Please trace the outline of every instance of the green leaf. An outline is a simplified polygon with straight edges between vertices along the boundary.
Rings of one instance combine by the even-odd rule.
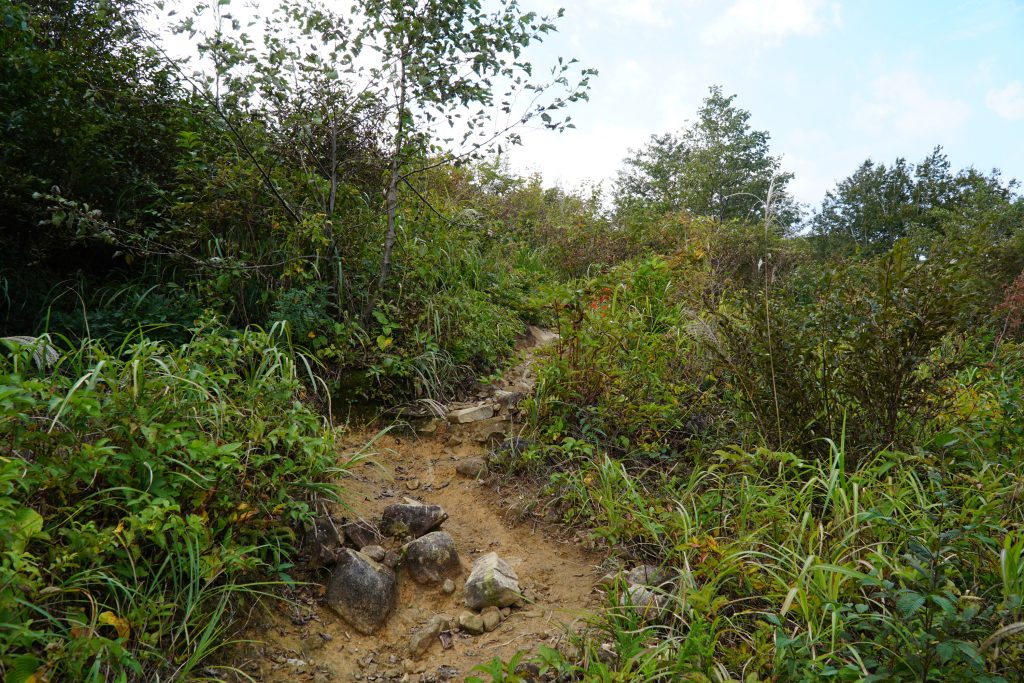
[[[16,552],[23,552],[29,540],[33,537],[41,532],[43,527],[43,518],[36,512],[29,508],[21,508],[14,516],[13,533],[14,537],[13,548]]]
[[[902,613],[905,618],[909,618],[921,608],[925,602],[925,596],[913,591],[906,590],[902,592],[896,599],[896,607]]]
[[[10,669],[4,679],[4,683],[36,683],[37,679],[35,675],[41,665],[41,661],[32,655],[21,655],[14,659]]]

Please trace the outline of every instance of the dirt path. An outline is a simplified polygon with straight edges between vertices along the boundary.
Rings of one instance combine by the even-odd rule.
[[[454,466],[462,459],[487,454],[487,447],[470,438],[463,439],[442,426],[430,437],[389,433],[376,442],[372,459],[357,466],[343,482],[350,508],[344,515],[378,520],[385,506],[408,498],[427,504],[441,505],[450,516],[441,527],[453,536],[463,566],[453,594],[447,596],[440,587],[417,586],[401,567],[398,571],[398,607],[388,622],[376,635],[360,635],[318,601],[323,589],[300,593],[300,605],[289,614],[272,615],[255,636],[266,643],[249,647],[250,658],[243,668],[258,681],[404,681],[415,683],[464,679],[471,674],[490,678],[472,670],[475,665],[500,657],[506,660],[519,651],[534,652],[541,642],[555,647],[600,602],[594,590],[603,556],[586,550],[566,528],[548,524],[523,511],[533,507],[532,492],[500,486],[496,480],[483,481],[458,475]],[[410,636],[437,614],[456,620],[464,608],[462,587],[474,559],[493,551],[513,565],[529,603],[511,612],[494,631],[475,636],[456,630],[434,639],[428,651],[418,659],[410,656]],[[366,443],[373,434],[353,433],[346,440],[354,450]],[[522,375],[521,364],[513,372]]]

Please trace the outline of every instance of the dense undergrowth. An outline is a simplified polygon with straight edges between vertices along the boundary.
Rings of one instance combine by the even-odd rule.
[[[1016,268],[1017,246],[962,234],[932,241],[927,259],[903,241],[886,253],[861,259],[814,259],[798,240],[775,239],[756,226],[747,228],[754,249],[744,252],[733,238],[738,227],[695,224],[676,252],[623,264],[596,278],[580,282],[558,300],[561,340],[542,364],[529,415],[540,441],[513,465],[550,474],[558,508],[569,522],[589,524],[616,556],[666,566],[678,576],[657,607],[633,608],[626,593],[612,590],[607,611],[566,655],[547,652],[543,666],[581,680],[857,680],[1017,680],[1021,678],[1024,585],[1021,458],[1024,451],[1024,352],[1007,330],[1014,289],[1000,271]],[[725,269],[707,244],[726,244],[736,260]],[[511,669],[494,677],[515,681]]]
[[[0,568],[0,663],[8,681],[184,680],[210,676],[233,632],[232,611],[288,578],[298,528],[312,517],[319,502],[338,499],[330,480],[341,474],[332,431],[321,416],[301,402],[306,392],[289,349],[279,345],[281,335],[252,330],[235,334],[213,325],[194,331],[194,340],[181,348],[135,336],[113,351],[91,342],[60,353],[44,339],[30,344],[4,340],[6,353],[0,359],[0,533],[4,553]]]

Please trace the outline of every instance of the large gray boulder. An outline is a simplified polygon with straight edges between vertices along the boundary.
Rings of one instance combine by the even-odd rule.
[[[396,538],[409,538],[416,539],[439,527],[449,517],[440,505],[394,504],[386,507],[383,513],[380,528],[382,533],[388,536]]]
[[[504,607],[512,605],[522,598],[516,573],[508,563],[492,552],[482,556],[475,561],[464,589],[465,605],[471,609],[479,610],[489,606]]]
[[[427,534],[407,544],[405,548],[405,566],[413,580],[420,584],[435,584],[457,576],[461,570],[461,563],[452,537],[446,531],[436,531]]]
[[[458,474],[465,477],[474,478],[485,478],[488,474],[488,466],[486,460],[482,457],[471,457],[458,461],[455,466],[455,469]]]
[[[423,655],[430,647],[434,641],[438,638],[442,631],[450,630],[449,620],[445,617],[440,615],[435,615],[424,627],[414,632],[410,639],[409,649],[409,653],[413,658],[417,658]]]
[[[672,572],[669,568],[650,565],[639,565],[626,573],[625,578],[628,586],[643,586],[664,589],[670,589],[673,584],[673,577]]]
[[[397,596],[397,585],[395,572],[359,552],[347,548],[340,551],[327,591],[325,601],[328,606],[357,631],[363,634],[372,634],[385,624],[395,607]]]

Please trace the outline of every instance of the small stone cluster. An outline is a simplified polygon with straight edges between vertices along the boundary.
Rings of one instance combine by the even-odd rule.
[[[451,594],[456,590],[455,580],[464,572],[452,535],[439,528],[449,516],[441,507],[407,499],[403,504],[388,505],[376,527],[362,520],[352,521],[325,516],[316,520],[307,537],[307,550],[312,566],[333,566],[324,603],[354,629],[363,634],[371,634],[384,626],[395,609],[398,594],[397,572],[402,566],[415,584],[439,586],[444,593]],[[493,631],[511,612],[511,608],[525,606],[525,599],[514,568],[492,551],[475,560],[463,588],[465,609],[454,619],[438,614],[411,636],[408,655],[414,659],[423,655],[436,640],[445,647],[450,647],[452,635],[456,630],[472,635]]]
[[[407,418],[423,418],[416,430],[420,435],[432,435],[447,431],[449,443],[461,443],[471,440],[481,443],[493,443],[503,441],[510,432],[514,422],[521,416],[520,402],[532,394],[535,382],[530,355],[522,363],[507,374],[500,382],[484,387],[468,401],[451,403],[442,407],[445,412],[411,414],[407,412],[402,415]],[[545,346],[558,339],[558,334],[530,325],[516,343],[517,350],[530,349]]]

